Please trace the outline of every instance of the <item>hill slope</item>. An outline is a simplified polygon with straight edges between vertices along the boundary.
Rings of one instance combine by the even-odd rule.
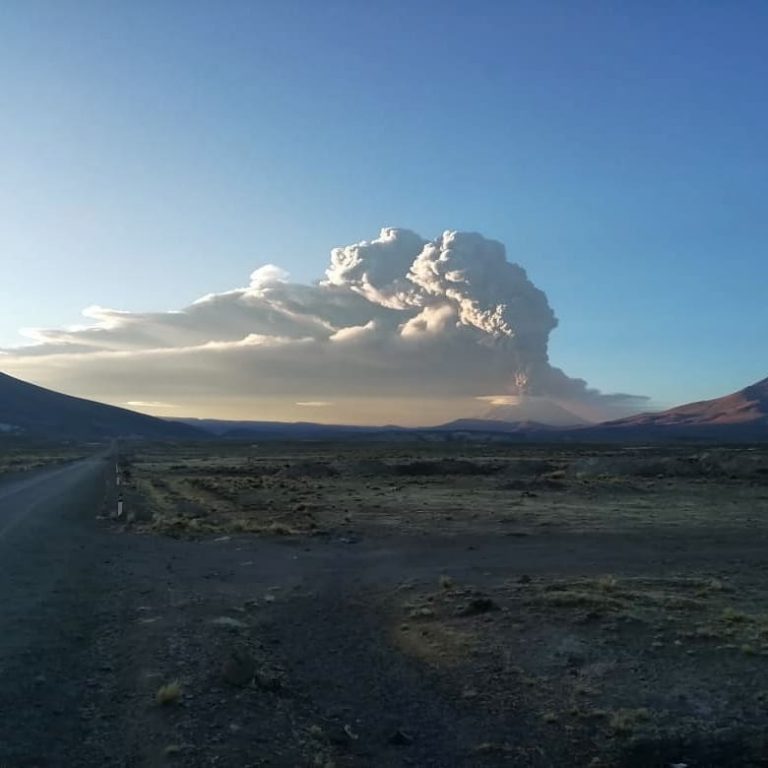
[[[720,398],[686,404],[657,413],[645,413],[609,422],[577,432],[584,437],[593,437],[598,434],[615,438],[658,437],[703,437],[715,439],[768,439],[768,377],[739,391]]]
[[[97,439],[117,437],[137,437],[157,439],[196,439],[204,434],[190,425],[170,422],[121,408],[61,394],[0,373],[0,429],[6,432],[60,439]]]
[[[614,426],[683,425],[693,426],[716,425],[761,425],[768,426],[768,378],[734,393],[720,398],[687,404],[657,413],[647,413],[611,422]]]

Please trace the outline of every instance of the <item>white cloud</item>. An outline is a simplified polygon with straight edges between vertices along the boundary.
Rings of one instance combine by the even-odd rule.
[[[491,395],[487,396],[479,396],[475,399],[482,402],[486,402],[493,406],[516,406],[520,404],[521,398],[519,395]]]
[[[289,276],[288,272],[277,266],[272,264],[268,264],[254,270],[251,275],[250,288],[257,291],[270,285],[287,282]]]
[[[168,409],[176,408],[176,405],[168,403],[156,401],[143,401],[139,400],[135,401],[131,400],[124,403],[124,404],[131,407],[139,408]]]
[[[375,320],[372,320],[363,325],[344,327],[336,331],[329,336],[328,340],[334,342],[351,342],[358,341],[376,333],[377,326]]]
[[[270,264],[253,271],[249,287],[206,296],[186,308],[170,312],[123,312],[96,306],[86,309],[89,325],[57,329],[35,329],[29,346],[4,350],[3,367],[10,374],[98,399],[158,405],[168,401],[201,415],[218,415],[226,403],[250,403],[248,417],[287,415],[295,407],[322,407],[330,419],[343,420],[346,403],[370,403],[370,423],[385,420],[413,423],[419,421],[419,405],[403,413],[404,403],[430,402],[430,413],[463,416],[473,414],[450,412],[458,404],[509,408],[520,395],[579,404],[567,411],[614,414],[638,409],[638,400],[624,395],[603,395],[549,364],[548,336],[558,323],[544,293],[531,283],[522,267],[507,261],[502,244],[473,233],[447,232],[430,242],[407,230],[388,228],[375,240],[333,250],[325,281],[313,285],[290,283],[286,271]],[[387,410],[386,403],[396,404],[400,411]]]
[[[301,407],[320,408],[333,406],[333,403],[328,401],[299,401],[294,404]]]

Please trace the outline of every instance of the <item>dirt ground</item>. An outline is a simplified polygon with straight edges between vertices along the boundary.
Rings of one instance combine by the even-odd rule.
[[[221,444],[125,448],[120,458],[127,521],[101,523],[114,541],[131,542],[118,566],[123,591],[108,641],[124,679],[94,683],[97,691],[121,690],[118,715],[115,702],[96,704],[131,724],[122,736],[123,765],[248,766],[594,766],[768,766],[768,449],[742,447],[609,448],[481,445]]]
[[[0,479],[22,472],[27,472],[43,467],[51,466],[77,460],[91,454],[94,449],[77,445],[71,445],[31,440],[25,440],[0,434]]]

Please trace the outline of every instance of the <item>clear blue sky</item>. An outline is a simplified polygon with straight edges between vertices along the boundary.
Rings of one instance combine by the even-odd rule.
[[[261,262],[276,262],[302,282],[320,277],[330,248],[375,236],[382,225],[409,227],[430,238],[445,229],[471,229],[501,240],[547,295],[561,322],[550,345],[553,362],[604,390],[649,394],[660,404],[723,393],[768,375],[768,152],[768,7],[765,3],[557,2],[293,0],[214,1],[8,0],[0,5],[0,263],[3,269],[0,344],[16,343],[18,327],[78,323],[80,309],[93,303],[132,310],[177,308],[205,293],[238,287]]]

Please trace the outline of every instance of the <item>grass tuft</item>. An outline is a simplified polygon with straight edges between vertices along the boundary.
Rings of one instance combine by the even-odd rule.
[[[160,687],[157,691],[155,697],[157,704],[162,705],[170,705],[178,702],[181,696],[181,686],[178,680],[176,680]]]

